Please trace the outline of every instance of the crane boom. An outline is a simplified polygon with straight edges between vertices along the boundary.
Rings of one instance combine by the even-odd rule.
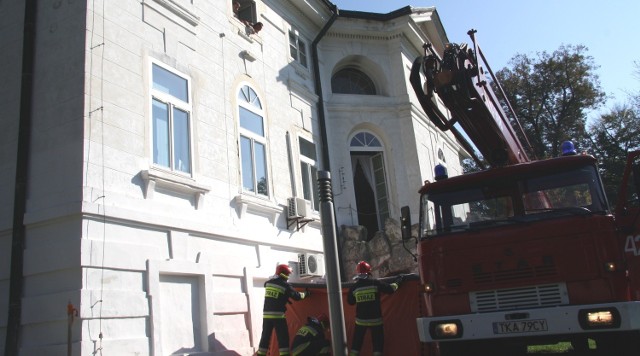
[[[478,60],[479,57],[491,76],[492,80],[504,95],[503,91],[488,65],[475,39],[475,30],[468,31],[473,43],[473,50],[465,44],[447,44],[441,59],[429,43],[424,45],[425,54],[414,61],[410,76],[410,82],[421,105],[433,123],[440,129],[444,131],[450,130],[458,140],[483,169],[484,165],[473,151],[471,144],[454,126],[457,122],[490,166],[500,166],[530,161],[508,117],[490,84],[486,79],[483,67]],[[435,92],[448,110],[451,116],[441,110],[433,93]],[[427,80],[423,86],[421,73]],[[517,123],[517,119],[511,110],[514,123]],[[521,127],[517,124],[522,134],[526,138]],[[506,99],[505,104],[511,109]]]
[[[630,152],[622,181],[615,215],[611,213],[599,172],[596,158],[585,153],[578,154],[570,142],[562,147],[562,156],[544,159],[528,158],[521,141],[528,143],[508,101],[475,40],[473,29],[469,34],[473,41],[472,46],[449,44],[438,54],[428,43],[424,46],[425,54],[414,61],[409,79],[426,114],[438,129],[452,132],[465,148],[474,144],[479,155],[469,152],[478,163],[486,161],[490,169],[483,170],[449,177],[439,164],[434,168],[434,181],[426,180],[419,191],[420,195],[416,245],[417,259],[426,312],[416,319],[420,341],[440,356],[465,356],[495,353],[525,355],[529,346],[569,341],[575,350],[587,350],[594,340],[597,354],[635,356],[639,347],[640,325],[625,322],[640,314],[640,152]],[[414,239],[410,208],[402,207],[401,229],[404,241]]]

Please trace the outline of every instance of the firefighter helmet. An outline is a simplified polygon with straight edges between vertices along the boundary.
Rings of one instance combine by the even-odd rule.
[[[276,271],[276,275],[285,278],[286,280],[292,272],[292,271],[291,267],[286,264],[281,264],[277,266]]]
[[[370,274],[371,272],[371,266],[366,261],[362,261],[358,263],[356,267],[356,272],[360,274]]]

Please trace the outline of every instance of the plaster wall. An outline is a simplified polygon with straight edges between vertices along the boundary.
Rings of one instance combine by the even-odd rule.
[[[257,18],[265,27],[256,35],[232,15],[231,1],[177,0],[50,1],[38,1],[37,46],[32,135],[27,207],[24,219],[27,233],[24,260],[20,355],[66,355],[69,331],[73,355],[116,354],[158,355],[188,353],[252,355],[258,344],[265,283],[279,262],[296,266],[299,253],[323,253],[319,212],[308,214],[315,220],[298,229],[287,221],[287,198],[302,195],[299,137],[315,143],[318,156],[322,151],[317,96],[314,87],[310,45],[330,16],[324,1],[289,2],[256,1]],[[402,29],[410,19],[405,17],[386,22],[339,19],[320,45],[320,68],[337,220],[338,224],[356,225],[351,209],[355,207],[348,139],[360,129],[374,133],[383,142],[391,217],[398,218],[400,205],[417,204],[416,188],[432,174],[433,150],[442,146],[448,159],[455,156],[456,146],[448,136],[436,133],[416,106],[406,80],[414,52]],[[151,113],[151,64],[157,64],[189,80],[192,173],[186,175],[153,164]],[[0,288],[0,351],[4,350],[8,302],[11,228],[18,118],[17,92],[6,88],[19,86],[20,57],[0,55],[1,95],[9,119],[0,121]],[[238,91],[246,84],[258,94],[262,105],[267,149],[268,198],[243,191],[239,139]],[[343,65],[357,65],[367,70],[380,90],[379,95],[368,97],[331,93],[331,75]],[[23,9],[14,2],[4,4],[0,19],[10,35],[1,37],[0,48],[6,53],[20,53]],[[307,67],[290,57],[289,36],[290,30],[307,44]]]

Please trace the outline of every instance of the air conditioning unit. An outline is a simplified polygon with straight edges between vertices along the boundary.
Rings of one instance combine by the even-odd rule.
[[[308,211],[307,202],[304,198],[292,197],[288,199],[288,218],[294,218],[305,217],[309,216]]]
[[[303,253],[298,255],[299,265],[298,263],[299,271],[299,276],[302,277],[320,276],[324,276],[325,272],[324,260],[324,256],[320,254]]]

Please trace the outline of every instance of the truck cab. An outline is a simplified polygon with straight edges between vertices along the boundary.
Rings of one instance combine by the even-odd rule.
[[[528,345],[569,341],[577,351],[587,351],[590,340],[597,345],[597,350],[608,355],[636,354],[640,346],[640,291],[640,238],[638,227],[638,182],[631,177],[640,173],[637,154],[630,162],[623,201],[625,207],[615,214],[610,210],[598,172],[596,159],[588,155],[573,155],[500,167],[426,183],[420,191],[421,196],[418,247],[420,275],[426,301],[426,316],[417,320],[421,342],[437,343],[440,355],[491,354],[524,355]]]

